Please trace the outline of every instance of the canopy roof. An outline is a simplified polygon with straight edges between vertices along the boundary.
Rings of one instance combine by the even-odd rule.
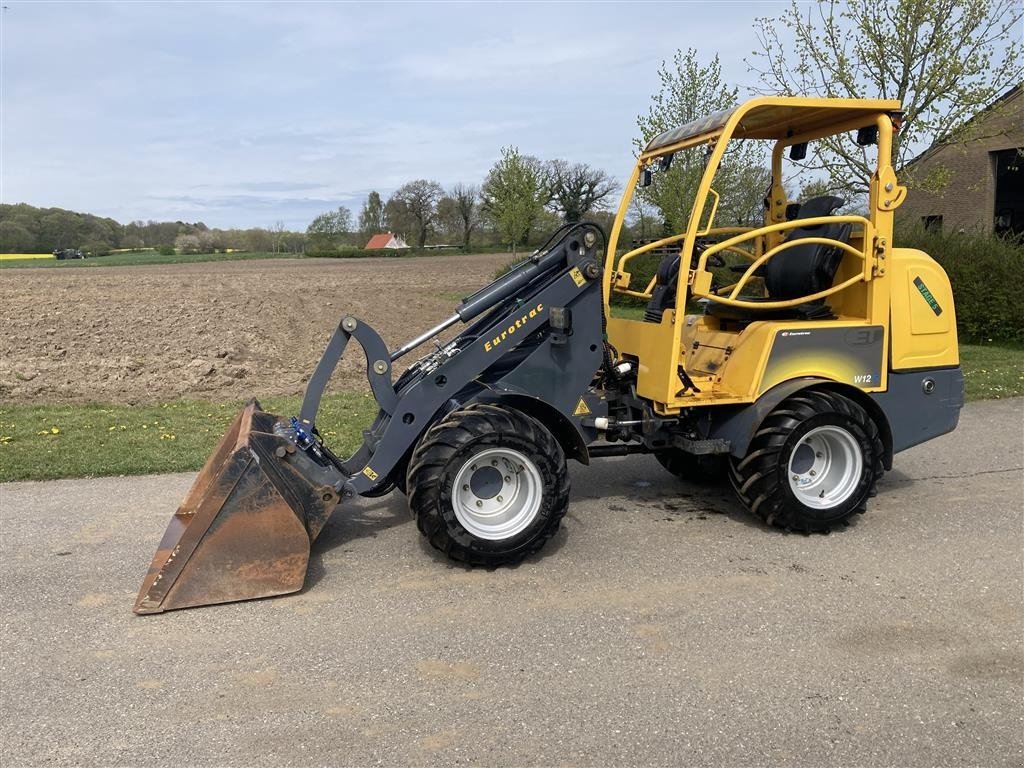
[[[741,115],[731,138],[778,139],[804,134],[827,131],[830,126],[839,126],[863,118],[865,125],[871,123],[877,115],[900,111],[900,101],[889,100],[829,99],[796,97],[766,97],[753,99],[732,109],[716,112],[660,134],[649,142],[643,150],[646,155],[666,147],[685,143],[692,139],[709,139],[721,134],[729,120],[736,114]]]

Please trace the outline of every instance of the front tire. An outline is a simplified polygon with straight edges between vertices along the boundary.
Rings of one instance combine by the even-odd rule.
[[[745,457],[731,462],[730,479],[739,500],[750,511],[770,525],[803,532],[825,532],[866,509],[866,504],[884,470],[882,460],[884,449],[877,426],[859,404],[839,394],[817,390],[804,390],[784,400],[765,419],[756,432]]]
[[[485,404],[474,404],[449,414],[425,433],[412,456],[407,478],[410,508],[419,529],[432,546],[454,559],[475,565],[493,566],[515,563],[540,550],[557,530],[568,508],[569,480],[564,451],[548,430],[536,420],[516,410]]]

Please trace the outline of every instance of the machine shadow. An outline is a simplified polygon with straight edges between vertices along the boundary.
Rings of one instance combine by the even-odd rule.
[[[405,496],[395,491],[385,496],[371,499],[361,499],[352,504],[344,505],[337,509],[311,548],[308,570],[303,593],[319,582],[326,572],[323,562],[323,554],[362,538],[371,538],[386,530],[413,522],[406,504]]]
[[[703,485],[685,482],[669,474],[651,459],[637,457],[624,460],[631,462],[629,480],[619,480],[625,473],[603,471],[601,463],[596,462],[588,467],[576,467],[572,477],[572,493],[570,502],[604,500],[609,512],[627,515],[655,513],[669,517],[687,515],[691,520],[700,522],[715,516],[722,516],[731,521],[762,532],[767,535],[827,535],[823,533],[808,534],[789,531],[769,525],[743,508],[737,499],[727,479]],[[838,534],[856,527],[861,516],[857,515],[832,529],[829,533]],[[585,523],[585,516],[574,516],[571,505],[569,515],[579,523]]]
[[[587,526],[587,515],[575,511],[580,502],[600,500],[605,502],[605,513],[630,516],[656,514],[667,519],[686,515],[694,522],[705,522],[720,516],[766,535],[795,535],[804,536],[827,535],[792,532],[768,525],[741,507],[727,481],[705,485],[687,483],[669,475],[652,461],[632,459],[629,480],[620,479],[624,474],[604,471],[603,462],[573,469],[570,508],[566,518],[578,526]],[[412,523],[405,496],[397,491],[375,499],[361,499],[351,506],[337,511],[312,547],[304,592],[316,585],[326,573],[322,555],[361,538],[374,537],[385,530]],[[473,566],[450,559],[432,547],[424,537],[417,535],[417,545],[421,554],[451,570],[495,570],[536,563],[555,554],[572,541],[569,532],[564,524],[540,551],[517,564],[495,567]],[[912,480],[898,471],[886,473],[879,485],[880,497]],[[861,516],[857,514],[846,523],[833,529],[830,535],[839,535],[858,526]]]

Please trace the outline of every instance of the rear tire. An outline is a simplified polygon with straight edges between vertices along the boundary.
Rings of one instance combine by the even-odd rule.
[[[655,457],[666,470],[684,482],[697,485],[713,485],[725,482],[728,474],[728,458],[724,455],[718,454],[696,455],[677,448],[669,448],[655,452]]]
[[[835,393],[817,390],[804,390],[784,400],[765,419],[756,433],[743,460],[732,459],[729,476],[738,498],[745,507],[770,525],[803,532],[825,532],[866,509],[866,504],[884,470],[882,462],[884,448],[876,425],[863,408],[851,400]]]
[[[568,508],[569,480],[565,457],[561,446],[541,423],[517,411],[487,404],[474,404],[449,414],[425,433],[412,456],[407,479],[410,509],[420,530],[432,546],[454,559],[475,565],[493,566],[515,563],[540,550],[556,531]]]

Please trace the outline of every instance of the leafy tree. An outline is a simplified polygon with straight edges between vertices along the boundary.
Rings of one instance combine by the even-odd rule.
[[[1021,80],[1024,68],[1019,30],[1024,13],[1020,0],[818,0],[810,7],[794,1],[782,18],[758,18],[756,25],[763,48],[747,65],[761,76],[765,92],[836,97],[897,99],[904,105],[903,128],[894,139],[894,163],[900,166],[928,144],[957,142],[975,138],[966,122],[1007,88]],[[867,153],[844,135],[816,142],[809,166],[829,173],[832,187],[862,194],[872,169]]]
[[[473,231],[480,225],[480,210],[478,202],[480,192],[479,187],[457,183],[437,204],[437,218],[443,228],[460,239],[463,250],[468,250]]]
[[[156,230],[158,234],[158,242],[163,243],[169,243],[173,244],[174,240],[178,234],[184,232],[186,233],[192,230],[182,222],[154,222]]]
[[[199,236],[194,234],[182,234],[177,237],[175,241],[175,248],[180,253],[198,253],[202,250]]]
[[[358,225],[360,233],[365,236],[369,236],[381,232],[384,227],[384,206],[380,195],[375,191],[371,191],[368,196],[360,212]]]
[[[224,250],[223,240],[219,230],[201,230],[194,235],[198,240],[201,253],[212,253]],[[277,252],[276,247],[276,242],[277,234],[275,230],[275,252]]]
[[[342,244],[342,240],[345,234],[351,230],[351,211],[343,206],[337,209],[320,214],[311,222],[307,229],[307,235],[313,250],[322,251],[332,250]],[[268,232],[269,240],[268,244],[276,250],[281,232]]]
[[[550,234],[560,227],[564,222],[560,214],[545,207],[541,209],[537,216],[531,224],[531,229],[527,236],[526,244],[531,245],[538,245],[544,242]]]
[[[720,59],[717,55],[706,65],[701,64],[696,49],[691,48],[686,51],[676,50],[671,67],[664,60],[659,70],[660,91],[653,95],[648,114],[637,118],[641,138],[635,141],[638,151],[659,134],[715,112],[735,107],[738,103],[738,88],[728,87],[722,80]],[[765,167],[763,149],[752,143],[739,141],[730,145],[716,176],[716,188],[722,195],[718,216],[729,223],[748,223],[749,198],[752,193],[760,202],[768,185],[769,174]],[[652,185],[638,193],[660,210],[666,233],[679,233],[685,229],[700,180],[706,165],[706,154],[700,148],[676,153],[669,169],[656,174]],[[753,183],[753,193],[748,186]]]
[[[383,228],[389,232],[399,236],[407,242],[414,239],[417,225],[407,208],[403,203],[393,198],[389,198],[383,209]]]
[[[273,253],[284,252],[285,240],[287,230],[283,221],[278,220],[271,226],[270,230],[273,236]],[[349,212],[349,219],[352,217]],[[348,228],[345,229],[346,233]]]
[[[268,230],[261,228],[252,228],[245,231],[243,241],[245,250],[256,252],[269,252],[273,245],[273,236]]]
[[[435,222],[437,203],[444,193],[440,184],[435,181],[420,179],[407,183],[398,189],[389,200],[384,212],[388,221],[399,224],[403,234],[409,234],[414,236],[418,248],[423,248]]]
[[[304,233],[291,231],[286,233],[284,242],[286,250],[291,253],[304,253],[306,244],[306,237]]]
[[[137,251],[142,249],[145,245],[144,240],[139,235],[133,234],[123,235],[121,239],[121,246],[132,251]]]
[[[42,217],[39,223],[39,237],[40,243],[53,244],[47,249],[59,249],[77,247],[81,242],[81,233],[76,214],[70,211],[59,209],[53,209]]]
[[[436,223],[438,234],[447,241],[462,240],[461,223],[455,200],[447,194],[438,201],[436,213]]]
[[[606,172],[583,163],[571,163],[557,158],[549,163],[548,172],[551,191],[551,207],[562,214],[566,222],[579,222],[585,214],[600,207],[604,200],[615,191],[616,185]]]
[[[31,231],[18,222],[3,219],[0,223],[0,252],[13,253],[35,253],[35,238]]]
[[[635,194],[631,201],[629,211],[629,219],[633,235],[643,240],[654,239],[654,234],[652,223],[655,213],[652,205],[644,194]]]
[[[481,191],[482,211],[493,223],[503,242],[509,244],[514,251],[516,246],[526,241],[534,224],[551,198],[547,174],[543,164],[535,157],[521,154],[517,148],[509,146],[501,149],[501,157],[489,171]]]

